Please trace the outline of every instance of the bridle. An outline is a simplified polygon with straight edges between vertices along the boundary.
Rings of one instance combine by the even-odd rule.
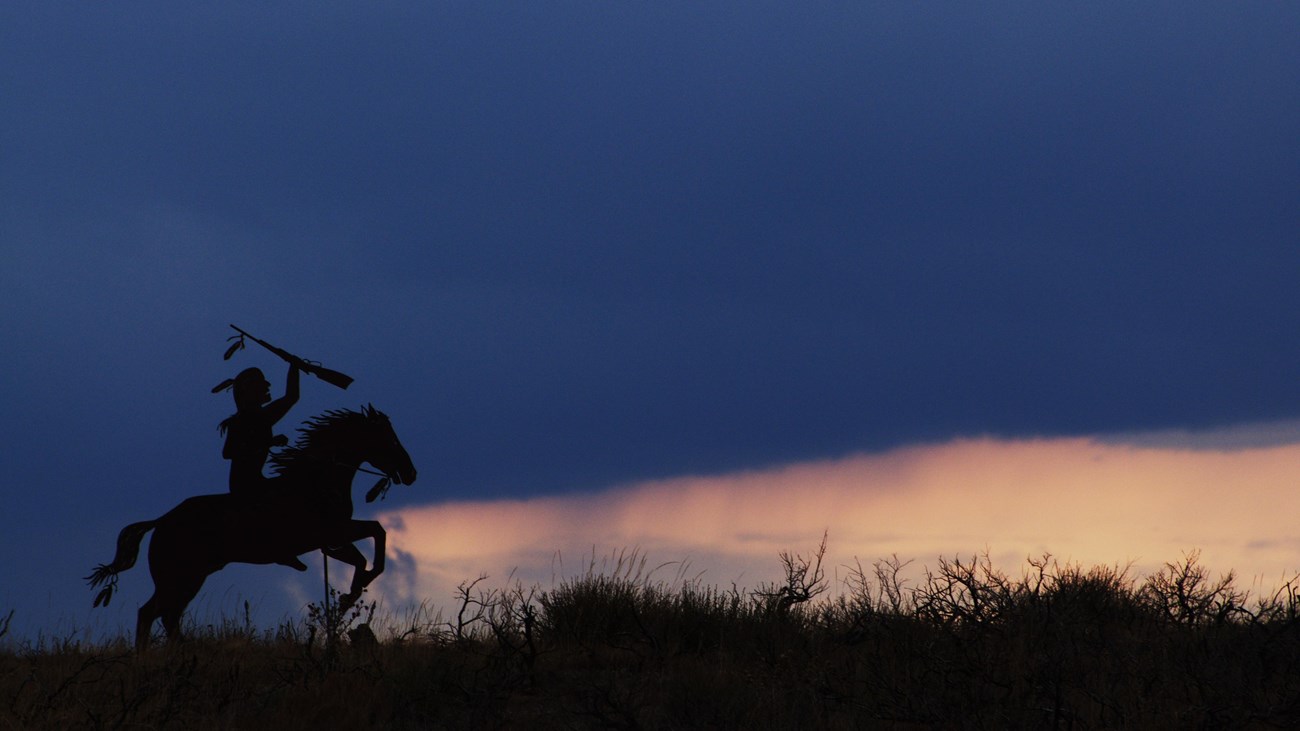
[[[395,479],[392,474],[372,470],[358,465],[354,466],[337,459],[322,457],[300,455],[298,459],[306,459],[320,463],[349,468],[372,475],[382,477],[365,495],[365,502],[371,503],[377,498],[381,500],[385,499],[388,491]]]

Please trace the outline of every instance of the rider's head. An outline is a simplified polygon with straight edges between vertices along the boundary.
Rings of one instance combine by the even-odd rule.
[[[255,367],[251,367],[242,371],[235,377],[233,385],[233,394],[237,409],[241,410],[252,407],[257,407],[270,401],[270,385],[261,370]]]

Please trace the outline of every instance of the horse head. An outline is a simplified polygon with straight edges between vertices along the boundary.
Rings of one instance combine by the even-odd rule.
[[[328,411],[308,421],[300,431],[298,442],[270,456],[277,476],[288,477],[294,482],[316,488],[322,476],[334,475],[333,479],[344,480],[338,485],[346,491],[354,471],[363,463],[368,463],[381,470],[389,481],[398,484],[412,484],[416,478],[417,473],[409,455],[395,433],[387,415],[368,404],[361,411],[343,410]]]
[[[366,419],[371,428],[367,430],[367,438],[361,452],[362,460],[381,470],[394,484],[412,484],[417,476],[417,471],[408,453],[399,440],[387,415],[376,409],[371,405],[367,405],[361,413]]]

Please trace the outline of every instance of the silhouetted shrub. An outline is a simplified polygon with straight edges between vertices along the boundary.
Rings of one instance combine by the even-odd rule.
[[[1140,580],[1126,567],[1060,565],[1048,556],[1029,559],[1017,577],[1006,574],[986,556],[942,558],[912,586],[901,578],[907,565],[896,557],[850,568],[840,592],[829,590],[821,570],[824,542],[812,555],[780,554],[785,580],[749,591],[711,587],[681,575],[665,581],[635,552],[550,587],[481,589],[485,578],[463,584],[448,618],[423,608],[375,636],[360,615],[311,617],[262,633],[245,619],[190,628],[191,642],[136,655],[125,639],[93,646],[66,640],[0,649],[0,728],[132,727],[239,728],[680,728],[1288,728],[1300,723],[1300,606],[1294,581],[1260,598],[1236,587],[1232,574],[1212,580],[1194,552]]]

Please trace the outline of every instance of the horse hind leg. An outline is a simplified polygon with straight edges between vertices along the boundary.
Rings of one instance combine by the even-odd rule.
[[[173,585],[171,589],[159,604],[159,613],[169,642],[178,642],[183,640],[181,628],[181,619],[185,609],[198,593],[206,578],[206,573],[195,576],[189,576]]]
[[[197,594],[206,579],[206,574],[195,577],[191,576],[180,579],[173,577],[161,582],[156,582],[154,594],[139,609],[137,618],[136,635],[136,650],[145,651],[151,642],[153,625],[155,620],[161,619],[168,642],[178,642],[182,640],[181,619],[185,609]]]
[[[177,597],[168,595],[155,591],[154,595],[140,607],[137,617],[136,634],[136,651],[145,651],[152,642],[153,625],[156,620],[161,619],[168,642],[177,642],[183,639],[180,626],[180,620],[189,599],[178,601]]]
[[[161,615],[158,606],[158,594],[156,590],[154,595],[140,607],[137,617],[136,634],[135,638],[137,651],[143,651],[147,649],[151,641],[151,634],[154,621]]]

